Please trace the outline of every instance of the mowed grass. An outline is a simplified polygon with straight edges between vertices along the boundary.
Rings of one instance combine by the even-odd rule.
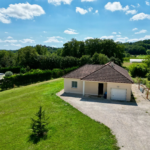
[[[128,67],[132,64],[138,64],[136,65],[141,64],[143,63],[136,63],[124,62],[123,65],[123,67]]]
[[[58,79],[60,80],[49,82],[44,82],[39,84],[13,89],[6,91],[0,92],[0,149],[5,150],[115,150],[119,149],[116,145],[116,138],[112,134],[110,129],[104,125],[97,122],[91,119],[74,108],[70,105],[59,98],[56,93],[63,89],[63,79]],[[42,106],[46,114],[49,118],[49,123],[48,128],[49,130],[47,139],[39,141],[37,144],[33,144],[29,139],[31,132],[30,125],[31,119],[35,114],[38,110],[40,105]]]

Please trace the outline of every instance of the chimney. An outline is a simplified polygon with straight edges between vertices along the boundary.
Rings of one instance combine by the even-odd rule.
[[[114,62],[111,62],[110,65],[112,67],[114,67]]]

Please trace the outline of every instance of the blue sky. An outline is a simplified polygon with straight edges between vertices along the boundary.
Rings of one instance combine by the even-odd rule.
[[[8,0],[6,1],[1,1],[0,10],[0,49],[10,49],[14,50],[29,45],[33,45],[40,44],[55,47],[62,47],[64,43],[74,38],[78,40],[85,40],[91,38],[114,39],[114,41],[127,42],[134,42],[139,40],[150,39],[150,0],[143,1],[139,0],[126,0],[114,1],[110,0],[106,1],[102,0],[25,0]]]

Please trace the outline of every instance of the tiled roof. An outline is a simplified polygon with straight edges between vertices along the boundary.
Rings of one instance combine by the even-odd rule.
[[[80,79],[86,76],[99,69],[104,65],[91,65],[87,64],[83,66],[67,74],[62,77],[67,78],[73,78]]]
[[[64,76],[64,78],[75,78],[83,80],[92,81],[110,82],[123,83],[128,83],[132,84],[133,82],[127,71],[123,68],[111,62],[108,63],[104,65],[85,65],[76,70]]]

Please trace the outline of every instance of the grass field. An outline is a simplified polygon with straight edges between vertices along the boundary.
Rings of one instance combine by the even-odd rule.
[[[147,55],[139,55],[135,57],[137,58],[135,59],[145,59]]]
[[[132,64],[138,64],[136,65],[141,64],[143,63],[136,63],[124,62],[123,65],[123,67],[128,67]]]
[[[0,92],[0,149],[5,150],[59,150],[115,150],[119,149],[116,145],[116,140],[114,135],[112,135],[111,131],[108,127],[93,120],[83,114],[56,96],[56,93],[63,89],[63,79],[59,79],[59,80],[51,82],[45,82],[38,84],[31,85],[27,86]],[[44,108],[46,114],[49,118],[49,122],[48,129],[49,129],[48,136],[46,140],[42,140],[35,144],[31,141],[29,141],[29,137],[31,133],[30,127],[31,119],[35,114],[38,110],[40,105]]]

